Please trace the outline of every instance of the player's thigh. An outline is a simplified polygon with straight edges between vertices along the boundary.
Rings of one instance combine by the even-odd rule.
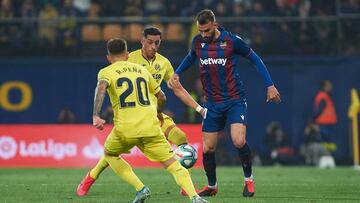
[[[232,141],[236,147],[240,148],[245,144],[246,140],[246,134],[247,114],[247,108],[246,101],[244,100],[235,100],[230,107],[227,112],[227,118],[230,125]]]
[[[161,127],[161,129],[165,136],[167,140],[168,140],[172,143],[178,146],[182,144],[184,144],[188,143],[188,141],[186,137],[186,134],[179,128],[176,125],[172,118],[168,116],[165,114],[163,114],[164,120],[163,124]]]
[[[165,138],[163,135],[157,135],[159,136],[147,137],[142,138],[142,142],[136,145],[138,146],[138,147],[144,154],[149,160],[159,162],[164,162],[174,157],[174,154],[170,144],[169,143]]]
[[[205,108],[207,108],[207,110],[206,114],[203,119],[202,126],[202,131],[208,133],[218,132],[224,129],[226,122],[226,116],[225,111],[221,108],[217,107],[216,104],[209,103],[205,102],[204,105]]]
[[[204,132],[202,133],[203,143],[203,152],[206,153],[211,152],[215,152],[218,140],[218,132]]]
[[[135,146],[136,142],[136,140],[128,140],[124,137],[118,132],[117,132],[114,127],[111,132],[108,136],[104,144],[104,149],[106,154],[117,156],[124,153],[130,153],[130,149]]]

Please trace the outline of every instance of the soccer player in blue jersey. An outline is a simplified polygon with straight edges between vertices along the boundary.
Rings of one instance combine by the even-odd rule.
[[[179,86],[179,75],[187,69],[194,63],[196,59],[199,59],[199,66],[200,78],[202,82],[205,100],[204,105],[208,110],[204,117],[202,126],[203,142],[203,163],[208,181],[208,186],[205,186],[198,194],[201,196],[212,196],[216,195],[218,190],[216,172],[216,162],[214,153],[216,149],[219,131],[223,130],[227,120],[230,124],[231,136],[233,143],[237,149],[245,177],[243,195],[245,197],[252,197],[254,194],[254,180],[252,172],[251,155],[251,151],[246,139],[247,107],[244,86],[241,80],[239,69],[239,55],[250,61],[258,70],[265,82],[267,89],[267,102],[273,102],[277,103],[281,102],[280,95],[273,82],[266,67],[258,55],[238,36],[218,27],[214,13],[210,10],[206,9],[199,12],[196,17],[199,34],[193,38],[191,50],[176,70],[175,73],[168,82],[169,88],[174,88]]]

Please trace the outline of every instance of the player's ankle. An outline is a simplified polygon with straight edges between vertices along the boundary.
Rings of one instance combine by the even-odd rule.
[[[249,181],[254,180],[254,178],[252,174],[250,175],[252,176],[246,177],[244,179],[245,181]]]
[[[213,185],[208,185],[208,188],[214,189],[217,188],[217,182]]]

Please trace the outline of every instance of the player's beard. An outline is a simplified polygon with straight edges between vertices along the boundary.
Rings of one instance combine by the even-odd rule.
[[[215,29],[212,34],[210,35],[212,36],[203,37],[203,38],[207,43],[211,43],[213,40],[215,36]]]
[[[156,51],[157,50],[150,50],[148,53],[148,57],[149,59],[153,59],[155,57]]]

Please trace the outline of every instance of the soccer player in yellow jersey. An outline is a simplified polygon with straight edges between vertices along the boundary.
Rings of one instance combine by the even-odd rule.
[[[93,125],[101,131],[104,127],[105,120],[101,119],[100,114],[106,91],[107,91],[114,111],[114,126],[107,138],[104,145],[104,159],[110,165],[114,172],[126,182],[132,185],[136,190],[136,196],[133,203],[142,203],[151,196],[150,191],[135,174],[131,167],[120,155],[128,152],[135,146],[139,148],[149,160],[160,162],[168,172],[174,176],[176,183],[188,193],[192,202],[201,203],[205,203],[209,202],[197,195],[190,176],[187,170],[181,166],[179,162],[175,160],[171,147],[165,138],[160,128],[160,122],[157,116],[162,111],[166,98],[159,85],[145,68],[137,64],[127,61],[128,55],[126,41],[115,37],[107,42],[108,58],[110,65],[100,70],[98,76],[98,83],[95,91],[93,115]],[[150,96],[154,96],[158,99],[156,105]]]
[[[157,52],[160,46],[162,34],[158,28],[152,27],[144,28],[142,40],[141,39],[142,48],[132,52],[129,55],[128,61],[136,63],[146,68],[152,75],[152,76],[156,81],[159,86],[163,80],[168,81],[174,72],[173,68],[169,60]],[[178,146],[188,143],[185,133],[181,129],[177,127],[172,118],[164,114],[160,114],[158,115],[161,120],[161,129],[168,141]],[[99,176],[103,170],[107,168],[108,164],[103,156],[101,157],[97,164],[88,174],[89,178],[93,179],[93,181],[86,182],[86,176],[79,186],[77,193],[80,196],[86,195],[92,184]],[[173,88],[174,93],[187,105],[195,109],[200,113],[203,114],[205,109],[204,109],[193,100],[188,100],[192,97],[181,86],[180,89]],[[156,104],[156,97],[149,94],[149,98]],[[185,191],[181,188],[181,195],[187,195]]]
[[[160,46],[162,34],[160,30],[154,27],[149,27],[144,29],[143,33],[143,37],[141,41],[142,48],[134,51],[130,53],[128,61],[136,63],[145,67],[151,73],[153,77],[160,86],[163,80],[168,81],[174,72],[173,68],[170,62],[167,58],[157,52]],[[172,143],[178,146],[188,143],[185,133],[181,129],[177,127],[173,120],[167,115],[163,114],[164,119],[162,125],[161,123],[161,128],[167,139]],[[156,102],[156,97],[151,98]]]

